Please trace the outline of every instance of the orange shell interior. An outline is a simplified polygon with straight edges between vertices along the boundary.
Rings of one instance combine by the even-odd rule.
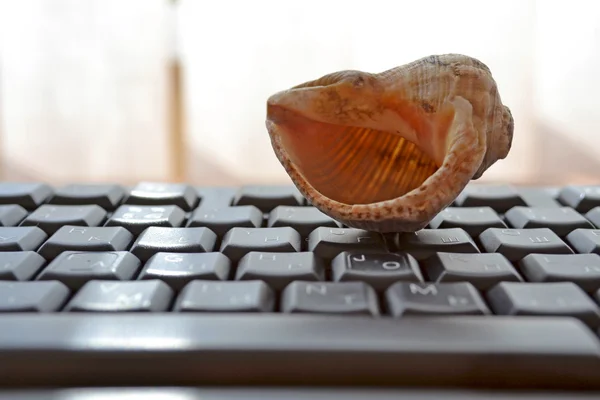
[[[348,204],[365,204],[397,198],[418,187],[440,167],[416,145],[397,134],[365,128],[342,126],[314,121],[286,110],[279,110],[285,114],[285,118],[279,119],[278,125],[282,143],[291,160],[309,183],[322,194],[336,201]],[[413,125],[422,125],[420,119],[426,116],[412,114],[405,119]],[[450,121],[446,119],[444,126],[446,130]]]

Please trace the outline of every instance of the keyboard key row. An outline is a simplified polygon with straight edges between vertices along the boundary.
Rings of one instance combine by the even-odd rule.
[[[600,185],[569,185],[555,189],[542,187],[516,187],[511,185],[491,184],[470,184],[457,197],[453,205],[460,207],[490,207],[499,213],[504,213],[516,206],[521,206],[551,208],[559,208],[563,206],[568,206],[581,213],[586,213],[596,207],[600,206]]]
[[[248,252],[238,262],[219,252],[193,253],[159,252],[144,261],[134,254],[126,251],[91,252],[71,251],[64,252],[48,264],[39,254],[32,251],[18,252],[0,252],[0,281],[58,280],[75,291],[91,280],[113,280],[118,281],[159,279],[175,290],[179,290],[193,280],[236,281],[261,280],[278,292],[294,281],[304,281],[363,282],[374,288],[377,292],[382,292],[397,282],[438,283],[468,282],[478,290],[485,291],[502,282],[527,282],[538,283],[573,282],[585,292],[591,294],[600,289],[600,256],[596,254],[530,254],[514,264],[500,253],[449,253],[439,252],[428,258],[419,261],[408,253],[344,251],[328,262],[313,252]]]
[[[2,182],[0,186],[0,204],[4,205],[11,204],[19,205],[27,210],[32,210],[46,203],[56,205],[97,205],[108,211],[115,210],[120,204],[147,205],[175,205],[187,212],[199,206],[235,206],[252,205],[264,212],[268,212],[277,206],[301,206],[306,205],[305,199],[293,185],[281,186],[269,186],[250,185],[223,191],[218,188],[196,188],[188,184],[178,183],[142,182],[130,189],[118,184],[90,183],[70,184],[56,189],[45,183],[33,182]],[[215,198],[212,192],[221,192],[218,203],[214,202]],[[209,200],[206,204],[202,204],[206,193]]]
[[[343,251],[384,251],[407,252],[419,260],[424,260],[439,252],[464,253],[500,253],[511,261],[518,261],[530,254],[600,254],[600,230],[578,228],[562,239],[548,228],[518,229],[487,228],[475,241],[461,228],[427,229],[412,233],[403,233],[396,236],[395,242],[390,243],[380,234],[359,229],[318,227],[305,239],[292,227],[260,228],[231,228],[221,240],[207,227],[185,228],[161,227],[154,226],[146,228],[137,237],[123,227],[115,226],[93,227],[63,226],[50,237],[39,227],[29,226],[15,227],[0,227],[0,251],[36,251],[47,260],[52,260],[64,251],[131,251],[144,261],[161,252],[203,252],[220,251],[236,263],[250,251],[277,252],[289,252],[312,251],[326,261],[330,261]]]
[[[105,280],[96,280],[88,282],[77,291],[61,282],[55,280],[30,282],[0,282],[0,312],[49,312],[62,311],[113,312],[267,312],[339,314],[400,317],[414,315],[506,315],[569,316],[579,319],[592,329],[600,328],[600,290],[591,298],[575,284],[568,282],[559,282],[550,284],[501,282],[485,293],[480,292],[468,282],[446,283],[429,283],[397,282],[385,290],[380,301],[376,291],[369,285],[363,282],[319,282],[295,281],[286,286],[279,294],[262,280],[234,281],[225,282],[205,280],[192,280],[178,293],[160,279],[124,282]]]
[[[122,205],[112,215],[97,205],[42,205],[29,214],[25,209],[18,205],[0,206],[0,226],[38,226],[49,235],[66,225],[93,227],[104,225],[109,226],[122,226],[137,235],[147,228],[153,226],[178,227],[209,227],[220,239],[231,229],[235,227],[257,228],[262,227],[292,227],[305,238],[317,227],[341,227],[340,223],[329,217],[314,207],[298,206],[276,206],[265,219],[263,212],[254,206],[246,206],[224,207],[212,209],[198,209],[188,216],[184,210],[177,205],[156,206],[146,205]]]
[[[226,230],[236,226],[245,227],[259,227],[292,226],[305,236],[317,226],[340,227],[339,223],[333,220],[315,208],[306,206],[303,202],[287,202],[282,199],[281,203],[291,203],[287,206],[273,203],[269,208],[255,202],[244,203],[224,200],[234,194],[223,197],[205,194],[207,202],[189,216],[185,214],[201,204],[197,200],[185,200],[187,191],[193,190],[189,186],[176,184],[165,185],[144,183],[134,187],[129,196],[110,218],[112,224],[127,225],[136,225],[133,220],[141,219],[146,225],[151,224],[162,226],[165,222],[159,219],[166,218],[168,226],[209,226],[222,236]],[[538,227],[548,227],[562,237],[574,229],[600,227],[600,207],[596,206],[583,214],[570,207],[531,206],[513,205],[507,209],[504,218],[500,216],[498,210],[490,206],[476,206],[469,204],[458,207],[448,207],[432,220],[430,228],[462,227],[472,236],[477,236],[484,230],[491,227],[533,228]],[[0,207],[0,222],[4,227],[19,224],[41,226],[46,232],[55,230],[62,225],[74,225],[95,226],[108,217],[107,210],[112,212],[117,207],[107,206],[105,201],[90,202],[78,205],[76,201],[53,201],[39,206],[28,216],[27,210],[18,204],[8,204]],[[110,191],[111,185],[71,185],[69,190],[82,196],[87,193],[91,199],[97,199],[98,193],[93,195],[89,192]],[[158,206],[171,206],[166,211]],[[211,205],[215,197],[220,201]],[[156,218],[156,212],[165,214]],[[269,214],[264,222],[264,213]]]
[[[137,236],[147,228],[155,226],[168,227],[206,227],[211,229],[220,241],[232,228],[262,228],[291,227],[305,239],[317,228],[341,228],[342,225],[314,207],[302,206],[278,206],[266,215],[254,205],[213,208],[200,208],[189,214],[177,205],[122,205],[111,214],[98,205],[52,205],[44,204],[30,213],[20,206],[16,205],[0,206],[0,226],[6,227],[23,226],[36,226],[43,230],[47,235],[51,235],[64,226],[96,227],[101,226],[121,226]],[[567,235],[579,229],[593,229],[600,226],[600,206],[583,215],[568,207],[546,208],[537,208],[516,206],[510,209],[503,217],[489,207],[450,207],[445,209],[432,219],[426,231],[433,229],[461,229],[475,240],[485,231],[491,228],[504,229],[529,229],[548,228],[557,236],[564,239]]]
[[[430,228],[462,228],[473,237],[477,237],[488,228],[511,228],[524,229],[549,228],[560,237],[564,237],[571,232],[579,228],[592,229],[600,226],[600,206],[583,215],[569,207],[533,207],[515,206],[506,211],[503,217],[490,207],[448,207],[433,218],[429,225]]]
[[[0,204],[17,204],[30,211],[44,203],[73,205],[96,204],[107,210],[114,210],[119,204],[153,205],[176,205],[188,212],[199,205],[203,207],[214,207],[251,205],[266,213],[278,206],[307,206],[307,202],[293,185],[250,185],[229,188],[213,187],[196,187],[181,183],[142,182],[130,189],[117,184],[91,183],[86,184],[80,183],[54,188],[45,183],[33,182],[2,182],[0,186]],[[522,187],[503,184],[469,184],[453,203],[460,207],[490,207],[499,213],[503,213],[516,206],[545,207],[558,207],[565,205],[585,213],[600,205],[600,185],[571,185],[554,189],[539,187]]]
[[[332,259],[343,250],[387,250],[386,243],[379,234],[358,229],[338,228],[316,228],[305,241],[297,231],[290,227],[262,228],[231,228],[219,243],[213,231],[206,227],[190,228],[178,228],[153,226],[143,229],[137,238],[129,231],[122,227],[96,227],[64,226],[50,237],[38,227],[22,227],[0,227],[0,251],[37,251],[50,261],[63,251],[75,250],[84,251],[109,251],[130,250],[144,259],[148,259],[155,253],[168,251],[195,252],[221,251],[233,260],[237,261],[250,251],[297,252],[304,250],[315,251],[323,259]]]

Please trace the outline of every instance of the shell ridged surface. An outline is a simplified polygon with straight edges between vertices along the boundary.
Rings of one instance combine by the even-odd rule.
[[[470,180],[479,178],[492,164],[508,155],[511,146],[514,124],[510,110],[502,104],[496,84],[488,67],[476,59],[464,55],[448,54],[428,57],[379,73],[370,73],[358,71],[339,71],[275,94],[268,99],[266,124],[275,154],[294,183],[313,206],[348,226],[382,232],[414,231],[425,227],[432,218],[455,199]]]

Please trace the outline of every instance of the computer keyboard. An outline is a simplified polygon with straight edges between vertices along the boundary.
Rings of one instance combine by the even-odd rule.
[[[345,227],[308,204],[294,186],[200,187],[149,182],[130,187],[105,184],[75,184],[57,188],[43,183],[0,183],[0,386],[16,388],[61,387],[250,385],[377,386],[444,388],[473,388],[600,389],[600,186],[571,186],[548,188],[472,184],[421,232],[386,235]]]

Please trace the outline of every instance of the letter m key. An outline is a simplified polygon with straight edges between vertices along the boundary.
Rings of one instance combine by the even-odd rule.
[[[437,295],[437,288],[433,285],[427,285],[426,287],[422,287],[419,285],[410,283],[410,288],[412,294],[430,295],[428,294]]]

